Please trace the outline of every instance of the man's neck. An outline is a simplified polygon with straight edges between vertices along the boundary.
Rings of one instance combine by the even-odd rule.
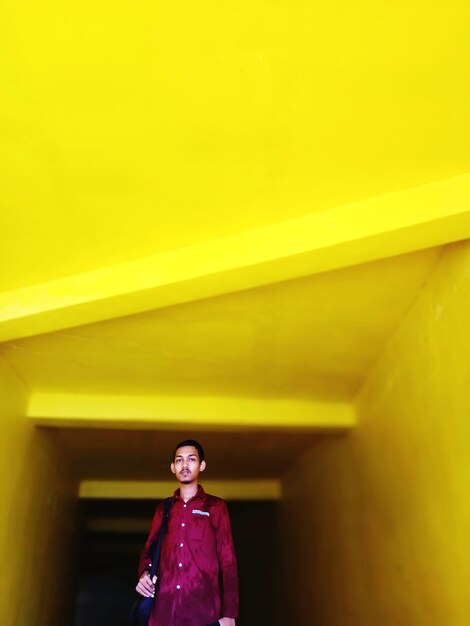
[[[186,502],[197,494],[198,488],[198,482],[191,483],[185,484],[180,483],[180,497]]]

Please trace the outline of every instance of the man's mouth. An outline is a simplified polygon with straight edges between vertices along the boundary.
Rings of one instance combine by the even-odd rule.
[[[191,472],[190,471],[185,469],[180,471],[180,475],[187,475]]]

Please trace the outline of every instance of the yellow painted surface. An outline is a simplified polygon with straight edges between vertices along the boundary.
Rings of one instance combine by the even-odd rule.
[[[79,491],[79,497],[85,499],[161,499],[173,494],[178,485],[175,481],[128,481],[106,480],[81,480]],[[202,476],[200,481],[207,493],[211,493],[228,500],[279,500],[281,496],[281,480],[205,480]]]
[[[286,552],[286,587],[289,597],[288,605],[292,622],[333,626],[464,626],[470,623],[468,595],[470,539],[470,394],[470,246],[469,242],[448,248],[406,317],[386,346],[358,396],[358,427],[350,436],[321,441],[297,463],[283,480],[284,506],[283,522]]]
[[[260,400],[264,398],[344,402],[351,400],[376,359],[381,347],[405,313],[440,253],[438,248],[324,273],[309,277],[91,325],[76,328],[4,344],[9,358],[21,373],[33,393],[57,394],[57,400],[66,395],[93,396],[87,402],[104,403],[98,396],[110,396],[114,407],[119,404],[119,396],[178,396],[185,407],[191,398],[227,396],[228,409],[233,412],[233,398]],[[74,406],[64,406],[68,416],[73,416]],[[48,417],[46,408],[40,417]],[[51,406],[52,416],[57,407]]]
[[[376,2],[367,0],[328,3],[275,1],[198,2],[23,0],[0,2],[0,306],[2,318],[0,357],[0,495],[0,615],[7,626],[54,626],[67,623],[65,594],[57,593],[56,580],[68,580],[75,491],[53,437],[25,418],[29,393],[8,364],[12,364],[35,398],[50,399],[35,416],[45,423],[110,427],[132,427],[135,407],[142,403],[137,427],[185,421],[172,398],[184,398],[193,425],[290,427],[317,424],[324,402],[342,405],[343,418],[351,419],[350,401],[367,378],[357,403],[360,420],[358,433],[319,441],[286,478],[287,589],[293,611],[288,621],[323,626],[467,626],[470,621],[466,583],[470,580],[468,374],[469,245],[451,245],[378,362],[377,356],[406,313],[441,250],[425,248],[468,237],[469,114],[470,8],[469,0]],[[122,457],[121,476],[141,462],[136,437],[134,453]],[[154,397],[170,399],[163,412],[155,413]],[[110,457],[118,445],[93,451]],[[257,448],[246,444],[237,463]],[[32,567],[23,559],[33,547]],[[92,465],[105,476],[108,465]]]
[[[269,284],[431,247],[470,237],[470,174],[383,196],[354,205],[317,213],[234,236],[194,245],[131,262],[118,264],[0,294],[0,341],[39,334],[70,327]]]
[[[46,426],[67,427],[162,429],[184,430],[193,429],[211,429],[250,430],[263,428],[276,429],[296,429],[341,430],[354,427],[356,419],[354,406],[344,403],[273,399],[259,399],[197,396],[193,397],[147,396],[122,396],[32,393],[26,414],[37,424]]]
[[[67,468],[50,435],[37,431],[26,417],[27,390],[0,352],[0,599],[0,611],[2,623],[12,626],[34,625],[47,626],[70,623],[71,577],[69,572],[75,568],[75,510],[76,486],[68,477]]]
[[[469,65],[468,0],[433,3],[421,0],[378,3],[371,0],[323,3],[262,0],[220,4],[214,0],[202,4],[185,0],[177,5],[159,0],[79,2],[25,0],[1,3],[0,28],[0,138],[0,232],[5,234],[0,248],[1,290],[13,289],[226,236],[398,190],[467,173],[470,167],[467,69]]]

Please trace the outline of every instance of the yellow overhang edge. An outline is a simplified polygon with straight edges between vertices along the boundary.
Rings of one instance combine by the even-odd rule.
[[[81,480],[79,488],[79,499],[161,499],[173,494],[178,485],[175,481],[131,481],[109,480]],[[206,492],[211,493],[227,500],[281,500],[281,481],[276,479],[250,479],[246,480],[200,480]]]
[[[109,266],[47,282],[0,293],[0,341],[35,335],[250,288],[397,255],[468,238],[470,234],[470,174],[461,176],[369,199],[361,202],[311,214],[229,237],[222,238],[125,263]]]
[[[263,429],[348,430],[356,425],[355,404],[346,402],[333,402],[291,399],[253,398],[217,396],[127,396],[33,392],[30,397],[27,414],[38,426],[80,428],[145,429],[185,430],[190,427],[202,430],[242,430]]]

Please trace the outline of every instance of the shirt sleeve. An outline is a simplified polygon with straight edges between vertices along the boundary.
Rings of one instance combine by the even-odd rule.
[[[142,574],[146,569],[150,570],[152,564],[151,557],[152,545],[155,545],[162,524],[163,514],[163,502],[158,504],[152,521],[150,532],[144,547],[140,554],[138,569],[138,577],[140,578]]]
[[[221,574],[221,617],[238,618],[238,576],[236,558],[231,529],[230,521],[226,503],[221,499],[218,507],[218,514],[216,518],[215,533],[218,556]]]

